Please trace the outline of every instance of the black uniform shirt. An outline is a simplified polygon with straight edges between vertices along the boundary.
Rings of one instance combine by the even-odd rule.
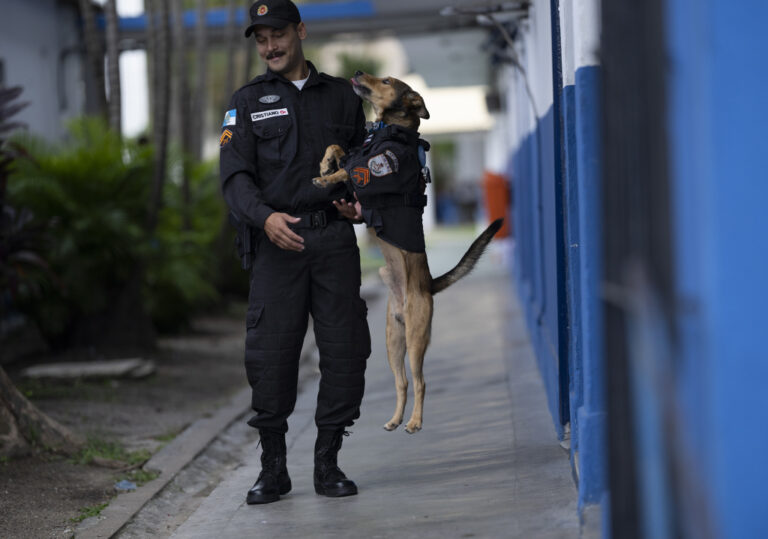
[[[270,71],[257,77],[234,93],[223,122],[220,143],[220,175],[225,199],[238,216],[250,224],[262,228],[267,217],[275,211],[293,214],[322,209],[333,209],[331,201],[348,196],[346,186],[339,184],[327,189],[320,189],[312,185],[312,178],[319,175],[320,162],[328,145],[337,143],[346,151],[351,147],[361,144],[365,135],[365,120],[360,99],[346,80],[320,73],[308,62],[310,76],[301,90],[285,78]]]
[[[374,131],[365,141],[364,145],[351,151],[342,163],[349,176],[351,184],[360,202],[364,219],[367,225],[375,229],[378,237],[402,249],[413,252],[425,252],[425,245],[422,218],[426,198],[423,194],[426,186],[422,173],[422,165],[419,155],[419,147],[428,148],[429,144],[419,138],[418,132],[395,125],[390,125]]]

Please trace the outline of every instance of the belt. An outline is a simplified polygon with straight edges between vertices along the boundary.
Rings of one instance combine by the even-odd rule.
[[[335,220],[344,219],[335,208],[332,210],[318,210],[309,212],[297,213],[292,214],[293,216],[301,219],[299,222],[289,225],[294,228],[307,229],[324,228],[331,222]]]

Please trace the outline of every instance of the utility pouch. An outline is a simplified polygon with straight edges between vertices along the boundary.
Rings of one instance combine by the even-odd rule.
[[[249,225],[237,217],[235,213],[230,210],[228,219],[230,224],[236,229],[235,246],[237,255],[241,260],[241,265],[243,269],[250,269],[255,255],[255,246],[253,230]]]

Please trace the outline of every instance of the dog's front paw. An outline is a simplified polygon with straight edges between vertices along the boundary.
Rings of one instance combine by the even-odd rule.
[[[400,424],[401,423],[397,423],[390,421],[383,426],[384,429],[388,431],[392,431],[396,429]]]
[[[322,177],[314,177],[312,181],[313,185],[320,188],[324,188],[328,186],[330,184],[327,180]]]
[[[411,420],[406,424],[405,431],[409,434],[413,434],[421,430],[422,428],[421,422],[419,422]]]

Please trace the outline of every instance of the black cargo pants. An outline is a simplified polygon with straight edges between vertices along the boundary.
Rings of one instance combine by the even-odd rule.
[[[308,322],[308,314],[312,315],[316,341],[319,351],[321,377],[315,419],[317,427],[323,429],[337,429],[351,426],[359,416],[359,409],[364,390],[364,374],[370,350],[370,338],[366,305],[359,295],[361,277],[359,252],[352,224],[344,220],[332,220],[323,227],[294,229],[304,240],[304,252],[281,250],[262,233],[258,241],[258,250],[252,266],[247,324],[245,363],[248,380],[252,388],[252,407],[256,414],[247,422],[253,427],[281,432],[288,431],[287,419],[294,409],[297,393],[299,358]]]

